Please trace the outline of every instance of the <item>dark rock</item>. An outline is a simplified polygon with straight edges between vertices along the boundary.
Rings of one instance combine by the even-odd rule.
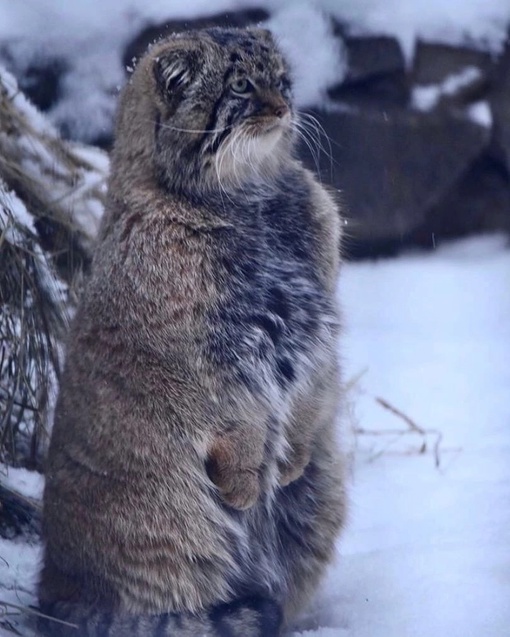
[[[403,53],[399,44],[395,38],[383,36],[350,36],[342,26],[337,24],[335,30],[336,34],[343,39],[346,49],[348,60],[348,68],[346,76],[342,82],[328,91],[330,97],[334,100],[340,102],[378,108],[384,108],[392,105],[403,106],[407,104],[409,97],[409,86]]]
[[[490,100],[494,121],[493,125],[495,142],[502,150],[506,160],[507,167],[510,169],[510,33],[504,50],[498,62],[495,81]]]
[[[330,140],[332,152],[332,161],[322,152],[319,160],[323,180],[343,192],[347,216],[350,220],[348,233],[351,237],[350,248],[352,253],[375,250],[408,240],[424,222],[429,211],[443,199],[489,143],[490,131],[466,119],[438,114],[394,110],[386,113],[350,110],[345,112],[315,113]],[[314,161],[307,150],[303,148],[303,155],[313,169]]]
[[[45,60],[43,65],[33,64],[29,66],[25,73],[20,79],[19,86],[26,94],[33,104],[43,111],[47,111],[57,102],[60,97],[61,91],[61,82],[64,75],[67,70],[67,65],[64,60],[56,59],[51,60]]]
[[[33,104],[43,111],[47,111],[60,99],[62,79],[68,70],[68,65],[65,59],[45,56],[36,52],[27,59],[18,52],[17,43],[0,45],[0,63],[17,78],[19,87],[27,96]]]
[[[470,48],[439,43],[427,42],[418,40],[415,50],[412,75],[414,83],[421,85],[440,84],[447,78],[460,72],[467,67],[476,67],[488,82],[494,71],[494,65],[492,55],[486,52]]]
[[[486,52],[465,47],[455,47],[447,44],[418,41],[416,47],[412,75],[412,79],[415,87],[422,87],[442,85],[443,89],[434,108],[450,110],[463,107],[473,102],[486,99],[494,78],[494,71],[495,67],[492,56]],[[448,86],[448,80],[461,80],[457,87]]]
[[[407,105],[410,95],[407,80],[405,74],[375,77],[367,81],[351,84],[344,84],[338,85],[328,90],[328,94],[331,99],[338,103],[356,107],[371,108],[375,110],[382,110],[390,108],[394,106],[403,107]]]
[[[442,240],[461,237],[476,233],[502,231],[510,233],[510,178],[505,166],[493,153],[486,152],[474,161],[453,186],[449,193],[437,204],[430,208],[423,223],[412,234],[410,239],[413,244],[425,246],[438,245]]]
[[[214,26],[227,27],[244,27],[262,22],[269,18],[269,13],[262,9],[254,8],[245,10],[214,14],[201,18],[185,20],[170,20],[161,24],[148,26],[133,40],[127,45],[123,58],[123,63],[126,68],[133,65],[133,60],[137,60],[146,50],[149,45],[160,38],[179,32],[195,29],[209,28]]]
[[[348,53],[349,67],[345,80],[347,84],[362,82],[375,77],[405,72],[405,60],[400,45],[395,38],[387,36],[358,36],[342,35]]]

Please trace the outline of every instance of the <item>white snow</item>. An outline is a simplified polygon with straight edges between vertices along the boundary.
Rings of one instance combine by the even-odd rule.
[[[481,75],[481,71],[477,67],[469,66],[464,68],[461,72],[448,76],[442,84],[443,92],[447,95],[454,95],[459,92],[463,88],[480,79]]]
[[[7,144],[16,149],[12,151],[15,158],[19,153],[23,157],[19,165],[31,179],[40,184],[41,189],[51,194],[52,199],[67,212],[82,234],[80,238],[87,246],[91,244],[97,235],[99,224],[103,211],[103,197],[105,193],[109,162],[107,154],[98,148],[84,146],[76,142],[59,143],[60,137],[57,131],[39,111],[30,103],[19,89],[15,78],[0,65],[0,90],[5,90],[7,98],[12,101],[14,126],[11,132],[7,126],[2,132]],[[17,221],[27,225],[26,219],[31,216],[25,211],[21,211],[22,203],[15,205]],[[5,207],[12,206],[13,195],[4,192],[4,187],[0,183],[0,197],[5,199]],[[32,228],[31,221],[28,227]]]
[[[42,0],[35,2],[14,4],[7,0],[0,0],[0,42],[7,42],[16,60],[15,65],[20,72],[42,59],[65,60],[72,66],[72,72],[63,75],[62,97],[49,112],[49,118],[57,126],[66,128],[71,137],[87,141],[98,138],[111,130],[118,91],[125,81],[125,74],[121,63],[124,47],[148,24],[161,24],[172,18],[191,18],[224,11],[251,7],[255,4],[247,0],[216,0],[213,4],[205,0],[193,0],[183,3],[179,0],[152,0],[142,3],[135,0],[104,0],[86,3],[78,2],[63,3],[59,0]],[[319,101],[327,86],[341,81],[345,70],[345,59],[340,40],[332,36],[330,23],[313,3],[304,1],[298,3],[264,0],[258,4],[271,9],[273,16],[270,24],[287,52],[295,72],[295,93],[300,107]]]
[[[36,587],[38,568],[42,557],[40,545],[31,545],[19,540],[5,540],[0,537],[0,637],[13,637],[16,633],[1,627],[4,620],[25,637],[31,637],[35,634],[26,626],[27,614],[22,609],[37,603],[34,592]]]
[[[493,122],[493,116],[491,107],[489,102],[485,100],[480,100],[468,106],[466,110],[469,118],[476,123],[487,128],[492,128]]]
[[[9,467],[0,463],[0,482],[4,485],[13,489],[25,497],[32,498],[37,500],[41,499],[44,485],[44,480],[43,475],[35,471],[31,471],[21,468]]]
[[[508,26],[510,22],[510,3],[505,0],[338,0],[321,0],[321,5],[332,12],[351,27],[352,32],[363,34],[377,33],[398,37],[408,61],[412,60],[415,44],[418,38],[430,41],[448,43],[456,45],[468,45],[494,52],[500,51],[504,43]]]
[[[25,250],[30,250],[37,268],[39,279],[51,296],[56,305],[66,303],[68,290],[68,286],[55,276],[54,269],[47,255],[36,241],[29,245],[25,236],[21,229],[25,228],[35,235],[34,220],[32,216],[27,210],[24,204],[15,193],[7,189],[2,179],[0,177],[0,238],[4,238]],[[0,304],[0,311],[4,310],[3,304]]]
[[[72,138],[88,141],[97,138],[110,131],[119,87],[124,83],[125,75],[121,65],[122,51],[146,24],[161,24],[172,18],[191,18],[219,12],[256,6],[268,8],[272,16],[268,26],[274,29],[295,68],[297,105],[303,107],[319,102],[327,87],[339,82],[343,78],[346,62],[341,40],[332,36],[330,22],[320,11],[330,12],[353,33],[394,35],[401,43],[408,60],[412,59],[416,39],[464,44],[496,52],[501,49],[510,19],[510,3],[506,0],[420,0],[404,2],[400,0],[248,0],[188,0],[184,3],[179,0],[103,0],[64,3],[60,0],[33,0],[22,2],[0,0],[0,42],[8,44],[19,72],[44,59],[66,60],[72,71],[63,75],[62,96],[48,114],[52,122],[67,129]],[[331,56],[338,61],[331,63]]]
[[[507,0],[425,0],[406,2],[399,0],[296,0],[189,0],[184,3],[178,0],[110,0],[64,3],[60,0],[30,0],[14,3],[9,0],[0,0],[0,39],[33,37],[32,43],[49,42],[57,35],[58,40],[66,39],[68,47],[74,42],[90,40],[101,34],[113,47],[119,38],[125,37],[127,31],[133,34],[142,22],[159,22],[173,18],[189,18],[256,6],[263,7],[276,15],[280,11],[292,11],[298,4],[305,13],[316,8],[330,12],[344,23],[352,24],[356,30],[366,33],[385,33],[397,36],[411,54],[417,37],[437,41],[474,45],[491,50],[499,50],[504,41],[510,17],[510,6]]]
[[[295,85],[294,96],[297,105],[303,107],[324,102],[326,89],[330,86],[341,83],[347,71],[347,58],[341,39],[333,36],[331,22],[324,14],[308,2],[298,1],[285,7],[279,11],[265,24],[276,36],[282,50],[291,62],[293,67],[293,77]]]
[[[340,349],[350,378],[365,370],[357,385],[355,427],[379,431],[379,436],[358,435],[350,527],[339,545],[340,556],[307,620],[329,628],[333,632],[318,629],[316,636],[347,635],[354,637],[507,637],[510,623],[510,466],[508,459],[510,447],[510,251],[506,238],[496,236],[467,240],[439,249],[429,255],[416,254],[380,262],[347,265],[339,288],[348,327]],[[436,436],[430,435],[427,453],[419,454],[422,436],[390,433],[394,429],[408,430],[407,424],[374,401],[375,396],[383,397],[425,429],[435,429],[442,433],[437,469],[432,448]]]
[[[344,309],[346,328],[340,350],[348,381],[363,372],[349,392],[356,409],[353,428],[378,432],[378,436],[357,433],[350,524],[338,547],[338,558],[313,605],[295,628],[294,637],[506,637],[510,623],[510,462],[510,364],[510,249],[504,236],[489,236],[457,242],[437,249],[430,254],[416,253],[394,259],[345,265],[338,292]],[[9,571],[0,565],[0,599],[12,600],[16,586],[27,600],[37,566],[37,548],[6,542],[0,544],[0,556],[9,562]],[[407,433],[407,423],[375,401],[375,396],[383,398],[414,421],[419,428],[441,432],[438,468],[433,448],[438,436]],[[425,438],[428,449],[419,453]]]
[[[417,110],[428,112],[436,108],[443,97],[452,97],[470,85],[478,81],[481,76],[481,72],[478,68],[471,66],[467,66],[458,73],[446,77],[443,82],[436,84],[416,85],[412,88],[411,97],[411,107]],[[493,123],[493,118],[490,104],[485,100],[480,100],[462,108],[466,116],[479,125],[487,128],[491,128]]]
[[[34,222],[33,217],[29,214],[24,205],[14,192],[8,190],[2,179],[0,177],[0,227],[3,235],[11,242],[15,245],[22,245],[23,240],[23,236],[18,227],[26,228],[31,233],[35,233]]]
[[[468,86],[479,80],[481,76],[481,72],[478,68],[471,66],[467,66],[458,73],[446,77],[443,82],[437,84],[417,85],[412,88],[411,103],[412,107],[424,111],[428,111],[436,107],[442,96],[452,97]]]

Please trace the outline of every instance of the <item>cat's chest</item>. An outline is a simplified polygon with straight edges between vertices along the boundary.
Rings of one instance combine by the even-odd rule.
[[[303,217],[295,216],[294,222],[283,216],[268,220],[261,216],[247,224],[223,245],[218,262],[221,273],[221,295],[214,312],[215,331],[212,340],[216,357],[234,367],[244,366],[243,361],[251,360],[270,367],[278,385],[286,387],[302,374],[300,367],[308,367],[308,361],[321,356],[319,350],[329,351],[336,321],[334,303],[322,284],[315,265],[314,238]]]
[[[318,274],[318,248],[311,221],[307,213],[306,205],[289,196],[287,201],[282,197],[277,200],[255,212],[241,226],[241,230],[233,237],[229,252],[234,266],[241,275],[241,281],[237,280],[246,291],[256,296],[271,297],[275,287],[284,290],[288,302],[292,304],[301,302],[312,294],[318,300],[324,295]]]

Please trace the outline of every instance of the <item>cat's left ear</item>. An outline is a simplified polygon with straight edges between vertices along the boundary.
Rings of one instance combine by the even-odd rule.
[[[191,82],[194,76],[194,66],[191,51],[174,50],[162,54],[155,59],[154,66],[154,73],[156,81],[161,92],[165,96],[170,97],[183,91]]]

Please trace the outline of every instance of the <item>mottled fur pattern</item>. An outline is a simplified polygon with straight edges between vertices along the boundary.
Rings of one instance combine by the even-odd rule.
[[[334,435],[340,388],[336,355],[338,317],[334,293],[339,264],[340,217],[332,197],[294,157],[296,121],[287,66],[266,30],[211,29],[176,35],[154,46],[138,65],[121,97],[107,206],[91,274],[72,326],[49,454],[44,502],[45,555],[39,590],[40,607],[50,615],[81,626],[81,631],[41,621],[41,629],[52,635],[197,637],[202,636],[275,637],[313,592],[334,551],[334,541],[345,519],[344,465]]]

